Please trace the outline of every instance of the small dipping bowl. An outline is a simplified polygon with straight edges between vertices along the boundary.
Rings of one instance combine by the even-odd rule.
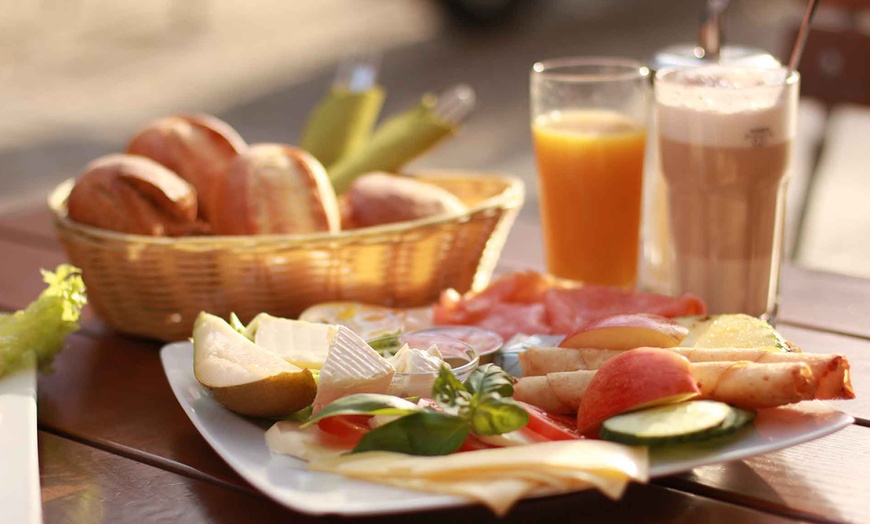
[[[461,381],[465,381],[478,366],[479,362],[478,354],[473,347],[464,341],[437,333],[431,333],[424,331],[403,333],[397,336],[381,337],[367,342],[386,357],[392,356],[403,346],[407,344],[413,349],[426,350],[433,344],[437,346],[444,360],[451,368],[452,373]],[[400,397],[422,396],[427,397],[431,396],[432,385],[437,377],[437,373],[414,373],[396,372],[391,383],[389,393]]]
[[[448,337],[462,341],[469,345],[474,349],[478,356],[481,364],[492,362],[493,354],[500,350],[503,346],[504,340],[501,335],[493,331],[474,326],[465,326],[457,325],[455,326],[441,326],[429,328],[410,333],[414,335],[431,334]]]

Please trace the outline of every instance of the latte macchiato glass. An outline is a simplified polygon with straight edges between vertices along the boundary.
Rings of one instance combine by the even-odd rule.
[[[785,188],[788,179],[790,152],[795,133],[799,80],[798,73],[787,74],[784,69],[717,65],[683,69],[663,69],[655,77],[656,112],[659,126],[658,151],[663,175],[666,182],[674,269],[673,292],[692,292],[705,299],[710,313],[745,313],[775,321],[778,301],[779,273],[781,262]]]

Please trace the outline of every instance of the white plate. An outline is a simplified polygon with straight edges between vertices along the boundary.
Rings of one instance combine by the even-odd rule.
[[[31,367],[0,379],[0,465],[0,522],[31,523],[35,524],[41,522],[41,496],[39,478],[37,440],[36,373],[35,368]]]
[[[470,504],[469,499],[407,491],[330,474],[308,471],[304,462],[290,457],[271,455],[265,443],[264,432],[271,424],[241,417],[225,409],[212,399],[208,391],[197,382],[193,374],[192,345],[188,342],[179,342],[163,347],[161,357],[168,380],[181,405],[203,437],[237,473],[266,495],[294,510],[312,514],[371,515],[441,508]],[[854,421],[852,417],[815,401],[802,403],[795,407],[761,411],[754,425],[712,448],[709,444],[685,445],[654,452],[652,456],[651,475],[657,477],[688,471],[695,467],[742,459],[774,451],[819,438],[846,427]]]

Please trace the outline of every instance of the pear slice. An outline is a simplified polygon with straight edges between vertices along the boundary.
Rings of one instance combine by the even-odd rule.
[[[279,417],[299,410],[311,404],[316,394],[317,386],[310,370],[300,368],[286,361],[279,356],[257,345],[233,328],[221,318],[202,312],[196,320],[193,333],[194,357],[194,374],[200,383],[211,390],[215,399],[227,408],[239,414],[257,417]]]

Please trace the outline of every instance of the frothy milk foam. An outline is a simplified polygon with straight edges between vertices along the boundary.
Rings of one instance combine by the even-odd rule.
[[[697,293],[705,300],[711,313],[743,312],[754,315],[774,315],[779,274],[784,200],[791,144],[794,137],[797,89],[783,83],[784,71],[717,66],[664,72],[656,82],[657,111],[661,168],[667,183],[677,291]]]

